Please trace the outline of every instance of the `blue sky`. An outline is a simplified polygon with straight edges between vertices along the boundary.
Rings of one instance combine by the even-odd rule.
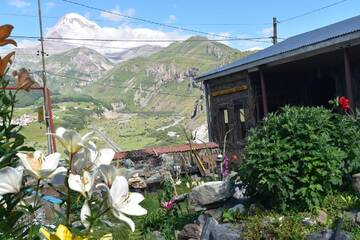
[[[304,0],[300,1],[278,0],[274,1],[258,0],[247,1],[241,0],[224,0],[220,1],[204,0],[129,0],[125,1],[113,0],[73,0],[81,3],[109,10],[114,10],[123,14],[155,21],[213,33],[235,37],[268,37],[273,15],[277,17],[279,21],[336,2],[336,0]],[[95,22],[102,27],[113,27],[126,26],[132,28],[147,28],[167,33],[175,30],[159,26],[126,20],[104,15],[100,12],[73,5],[59,0],[42,0],[45,29],[49,29],[58,21],[60,17],[70,12],[75,12],[82,15]],[[278,24],[278,36],[284,38],[355,16],[360,14],[360,0],[347,0],[342,3],[330,8],[290,21]],[[14,35],[23,35],[38,36],[38,23],[36,18],[28,15],[37,15],[37,0],[1,0],[2,4],[0,12],[0,24],[9,23],[15,25]],[[256,42],[239,42],[230,43],[233,47],[244,49],[258,46],[263,47],[270,45]],[[250,24],[248,25],[202,25],[215,23],[238,24]],[[179,36],[193,35],[193,33],[176,31]],[[14,16],[16,15],[25,15],[27,16]]]

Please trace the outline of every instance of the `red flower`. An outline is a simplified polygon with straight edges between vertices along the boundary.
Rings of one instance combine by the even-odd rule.
[[[341,109],[345,111],[349,110],[350,108],[349,103],[349,99],[345,98],[347,97],[341,96],[343,97],[339,97],[338,102],[338,104],[340,108]]]

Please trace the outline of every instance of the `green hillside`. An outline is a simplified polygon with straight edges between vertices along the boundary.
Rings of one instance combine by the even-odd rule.
[[[248,52],[241,52],[218,42],[204,41],[207,38],[199,37],[192,37],[186,41],[173,43],[166,48],[146,58],[135,58],[116,66],[103,77],[91,84],[88,88],[91,95],[119,107],[123,110],[130,112],[139,111],[170,111],[178,113],[190,113],[193,109],[194,101],[199,98],[201,92],[200,88],[192,83],[192,79],[201,73],[205,72],[212,68],[222,65],[242,56],[249,54]]]

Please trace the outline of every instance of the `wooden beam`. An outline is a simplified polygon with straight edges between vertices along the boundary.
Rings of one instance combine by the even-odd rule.
[[[348,48],[344,48],[344,60],[345,74],[346,92],[346,97],[350,100],[350,104],[351,108],[355,111],[355,106],[353,97],[352,78],[351,70],[350,59],[348,51]]]
[[[267,94],[266,91],[266,86],[264,76],[263,70],[258,71],[260,72],[260,76],[261,90],[262,99],[263,107],[263,114],[264,116],[267,115],[268,111]]]
[[[24,90],[22,89],[17,88],[19,87],[14,86],[9,86],[5,87],[0,87],[1,90]],[[43,90],[43,87],[32,87],[28,90]]]
[[[205,83],[205,82],[203,83],[204,89],[205,100],[206,106],[207,121],[208,127],[208,137],[209,141],[211,141],[213,140],[212,135],[212,125],[210,105],[210,101],[209,97],[210,87],[209,83]]]
[[[226,89],[218,90],[219,91],[214,91],[212,94],[213,97],[221,96],[235,93],[247,90],[248,88],[248,86],[246,85],[240,85],[239,87],[235,87]]]

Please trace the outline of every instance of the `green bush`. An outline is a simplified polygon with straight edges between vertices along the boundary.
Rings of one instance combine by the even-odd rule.
[[[240,166],[240,175],[243,181],[247,186],[247,191],[250,196],[255,197],[267,207],[275,207],[283,210],[288,209],[311,209],[317,206],[326,194],[336,191],[340,188],[348,187],[351,174],[360,170],[360,128],[355,119],[349,116],[334,113],[321,107],[285,107],[277,113],[270,114],[265,118],[262,125],[250,131],[245,150],[245,163]]]

